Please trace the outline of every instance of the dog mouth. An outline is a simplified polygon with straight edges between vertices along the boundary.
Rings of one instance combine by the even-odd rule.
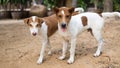
[[[63,23],[62,25],[61,23],[61,28],[63,32],[65,32],[67,28],[66,29],[67,25]]]
[[[65,32],[66,32],[67,28],[62,28],[62,31]]]

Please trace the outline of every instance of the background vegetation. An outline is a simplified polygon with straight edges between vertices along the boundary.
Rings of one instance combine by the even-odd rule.
[[[73,7],[84,7],[82,8],[87,9],[89,7],[93,7],[97,8],[95,7],[100,8],[105,10],[103,11],[120,11],[120,0],[76,0],[78,1],[72,0],[66,0],[65,6],[66,6],[68,5],[66,4],[71,4],[71,6],[74,6],[72,4],[73,2],[78,2],[76,3],[77,5]],[[45,5],[51,7],[49,8],[56,6],[57,6],[61,3],[59,3],[58,4],[59,0],[43,0]],[[64,1],[65,0],[60,0],[60,1]],[[107,7],[108,10],[106,10]],[[62,5],[61,4],[61,6],[62,6]],[[70,3],[70,2],[71,2],[71,3]]]
[[[46,8],[50,8],[64,6],[71,5],[71,7],[73,2],[78,2],[74,4],[78,4],[77,5],[73,7],[84,7],[82,8],[87,9],[89,7],[96,7],[106,9],[104,8],[111,9],[113,11],[120,11],[120,0],[34,0],[38,2],[39,2],[39,1],[43,3],[41,4],[45,4],[44,5],[48,7]],[[26,7],[27,7],[28,3],[27,2],[29,1],[29,5],[32,4],[30,2],[32,2],[32,0],[0,0],[0,8],[8,9],[12,8],[8,5],[13,5],[17,7],[18,8],[22,9]],[[107,11],[111,11],[109,10],[104,10]]]

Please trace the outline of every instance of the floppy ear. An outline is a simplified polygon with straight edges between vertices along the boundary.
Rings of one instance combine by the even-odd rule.
[[[53,11],[55,14],[59,12],[59,10],[56,6],[55,8],[54,6]]]
[[[41,27],[41,26],[44,21],[42,18],[37,18],[38,22],[38,23],[37,27]]]
[[[79,14],[81,13],[78,12],[74,12],[73,11],[72,16]]]
[[[29,20],[29,18],[25,18],[24,21],[25,24],[28,24]]]
[[[73,7],[68,10],[70,13],[73,13],[75,8]]]
[[[43,23],[45,21],[41,18],[38,18],[38,23]]]

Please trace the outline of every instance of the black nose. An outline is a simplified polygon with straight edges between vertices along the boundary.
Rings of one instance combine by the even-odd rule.
[[[66,24],[63,23],[61,26],[63,27],[61,28],[66,28]]]
[[[33,36],[36,36],[38,34],[36,33],[32,33]]]

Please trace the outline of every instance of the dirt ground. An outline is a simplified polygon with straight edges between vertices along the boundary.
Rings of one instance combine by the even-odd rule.
[[[105,24],[105,26],[102,32],[103,32],[103,36],[105,41],[104,49],[102,55],[98,57],[93,57],[94,52],[95,53],[97,45],[97,43],[93,36],[91,36],[91,34],[86,31],[84,32],[78,37],[76,50],[75,61],[73,64],[67,64],[67,61],[69,57],[69,53],[68,51],[66,59],[61,61],[57,58],[61,55],[62,43],[62,38],[58,35],[57,31],[50,39],[50,40],[52,47],[52,54],[51,56],[47,55],[47,49],[44,59],[44,63],[40,65],[39,65],[36,63],[39,56],[39,51],[40,53],[42,39],[40,33],[39,35],[35,37],[31,36],[28,28],[23,22],[22,20],[0,20],[0,68],[120,68],[120,20],[118,19],[116,20],[108,20]]]

